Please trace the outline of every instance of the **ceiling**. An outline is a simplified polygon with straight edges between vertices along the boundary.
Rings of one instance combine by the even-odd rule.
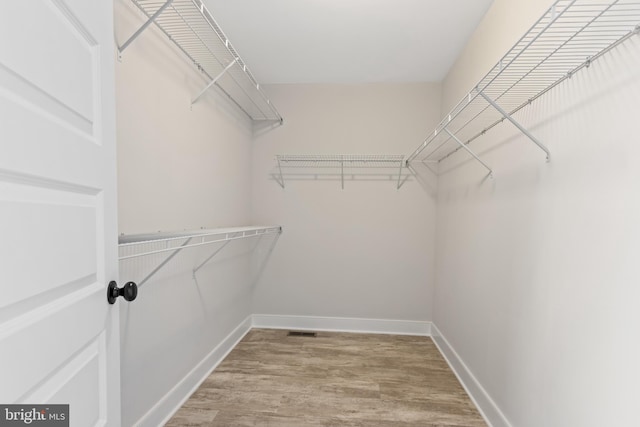
[[[493,0],[203,0],[220,26],[260,83],[360,83],[383,82],[438,82],[444,78]]]

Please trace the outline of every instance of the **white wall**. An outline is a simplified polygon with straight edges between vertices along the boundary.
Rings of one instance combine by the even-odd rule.
[[[639,400],[640,320],[637,257],[640,253],[640,165],[639,122],[640,76],[640,38],[635,37],[518,113],[518,118],[551,149],[552,161],[545,164],[543,152],[508,124],[502,124],[471,145],[494,170],[495,179],[482,181],[484,171],[460,152],[444,168],[461,165],[440,178],[438,194],[437,274],[433,321],[505,416],[504,420],[494,417],[495,425],[533,426],[640,426],[637,404]],[[549,6],[548,1],[502,1],[497,0],[444,85],[444,107],[450,107]],[[499,46],[489,40],[505,40]]]
[[[233,241],[194,275],[192,270],[218,249],[220,244],[187,249],[177,255],[140,288],[138,298],[130,303],[123,304],[121,311],[121,352],[122,416],[123,426],[142,425],[153,426],[179,404],[186,394],[217,361],[207,356],[242,322],[250,315],[250,298],[253,282],[251,272],[251,256],[256,240]],[[120,262],[120,281],[132,280],[139,283],[172,253],[162,253]],[[205,365],[195,377],[189,374],[203,361]],[[155,244],[156,249],[162,245]]]
[[[251,123],[246,116],[222,97],[210,94],[202,98],[190,108],[191,99],[208,83],[183,54],[161,33],[152,25],[123,52],[121,61],[117,65],[117,90],[119,209],[119,229],[124,234],[244,225],[250,223],[251,148],[252,130]],[[116,38],[120,45],[146,20],[130,1],[116,0]]]
[[[406,154],[418,144],[439,119],[440,87],[434,84],[319,85],[272,85],[265,88],[285,118],[284,126],[255,138],[253,153],[253,216],[256,223],[281,223],[284,231],[256,288],[253,313],[268,314],[411,320],[431,320],[431,298],[434,275],[435,200],[429,193],[428,182],[425,188],[413,178],[397,191],[389,172],[378,180],[347,180],[342,191],[339,176],[334,175],[332,180],[315,180],[312,174],[293,179],[285,176],[285,189],[281,188],[272,176],[276,171],[275,154]],[[296,172],[316,173],[307,169]]]
[[[205,84],[198,72],[152,25],[124,53],[116,68],[117,90],[119,227],[121,232],[128,234],[148,232],[246,225],[250,223],[251,148],[252,130],[250,122],[236,110],[224,103],[224,98],[212,95],[204,97],[190,109],[190,100]],[[160,401],[233,330],[250,314],[252,278],[251,269],[254,240],[232,242],[193,278],[191,269],[217,249],[215,245],[182,251],[141,288],[137,300],[124,306],[121,312],[123,425],[131,426],[147,414],[154,421],[177,403],[173,394],[167,401]],[[116,38],[120,44],[145,21],[128,0],[118,0],[116,4]],[[140,282],[170,254],[166,253],[119,263],[121,282],[132,280]],[[267,244],[269,239],[265,238],[260,244]]]

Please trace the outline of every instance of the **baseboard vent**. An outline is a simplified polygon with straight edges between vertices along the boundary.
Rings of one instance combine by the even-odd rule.
[[[317,333],[315,332],[303,331],[289,331],[288,334],[288,336],[304,337],[316,337],[317,335]]]

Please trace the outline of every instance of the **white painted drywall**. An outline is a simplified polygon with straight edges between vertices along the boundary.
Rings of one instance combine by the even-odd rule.
[[[437,230],[437,275],[434,302],[434,323],[507,418],[494,423],[521,427],[556,426],[640,426],[640,416],[637,412],[640,350],[640,320],[637,258],[640,253],[640,146],[638,139],[640,132],[640,38],[634,37],[517,114],[519,119],[551,149],[552,161],[545,164],[544,153],[507,123],[499,126],[471,145],[494,170],[495,179],[482,181],[484,173],[481,166],[467,160],[461,152],[443,166],[452,170],[439,179]],[[450,107],[549,6],[548,1],[501,1],[496,1],[444,85],[443,106]]]
[[[245,225],[250,223],[250,169],[252,128],[249,119],[221,96],[206,95],[190,108],[191,99],[208,84],[183,53],[152,25],[123,52],[121,61],[117,65],[117,99],[119,203],[119,229],[125,234]],[[144,15],[130,2],[119,0],[115,2],[117,14],[116,37],[120,45],[145,21]]]
[[[157,413],[166,414],[168,409],[155,407],[165,398],[168,405],[177,405],[180,399],[172,395],[173,389],[183,380],[192,382],[189,373],[236,327],[250,314],[250,296],[251,291],[250,256],[254,242],[236,241],[228,245],[214,258],[193,276],[191,271],[217,249],[218,245],[187,249],[177,255],[140,288],[137,300],[121,306],[121,355],[122,413],[123,425],[136,425],[143,417],[158,419]],[[171,253],[162,253],[120,262],[120,281],[131,280],[139,283]]]
[[[348,173],[343,191],[338,174],[333,175],[331,181],[314,175],[329,171],[308,169],[296,171],[305,174],[297,179],[286,177],[284,190],[273,178],[277,171],[275,154],[406,154],[419,143],[439,119],[440,86],[435,84],[372,84],[368,85],[270,85],[265,88],[285,118],[284,126],[256,137],[253,149],[253,217],[256,222],[282,224],[284,231],[256,288],[253,307],[254,314],[267,314],[408,320],[431,320],[431,298],[434,274],[434,247],[435,185],[432,181],[421,184],[412,178],[398,191],[395,186],[397,171],[386,171],[384,176],[353,181]]]
[[[124,52],[116,67],[117,96],[119,201],[120,232],[130,234],[147,232],[246,225],[250,223],[251,147],[252,125],[237,111],[225,104],[222,97],[206,96],[190,109],[190,100],[205,84],[196,70],[169,41],[152,26]],[[135,425],[144,415],[153,420],[168,413],[166,409],[154,405],[176,405],[175,396],[161,400],[233,330],[251,313],[252,263],[259,261],[254,250],[255,240],[233,241],[193,277],[192,269],[217,249],[216,245],[184,250],[141,287],[136,301],[123,305],[121,312],[122,370],[122,421],[125,426]],[[120,282],[132,280],[140,282],[170,254],[163,253],[120,263]],[[134,10],[131,1],[116,1],[116,38],[120,43],[145,21],[143,16]],[[259,245],[269,244],[269,239],[264,237]]]

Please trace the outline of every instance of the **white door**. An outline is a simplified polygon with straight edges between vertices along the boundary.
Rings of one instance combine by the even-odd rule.
[[[0,404],[70,404],[70,426],[120,425],[118,305],[107,304],[106,286],[110,280],[117,278],[117,254],[113,10],[111,0],[0,0]]]

